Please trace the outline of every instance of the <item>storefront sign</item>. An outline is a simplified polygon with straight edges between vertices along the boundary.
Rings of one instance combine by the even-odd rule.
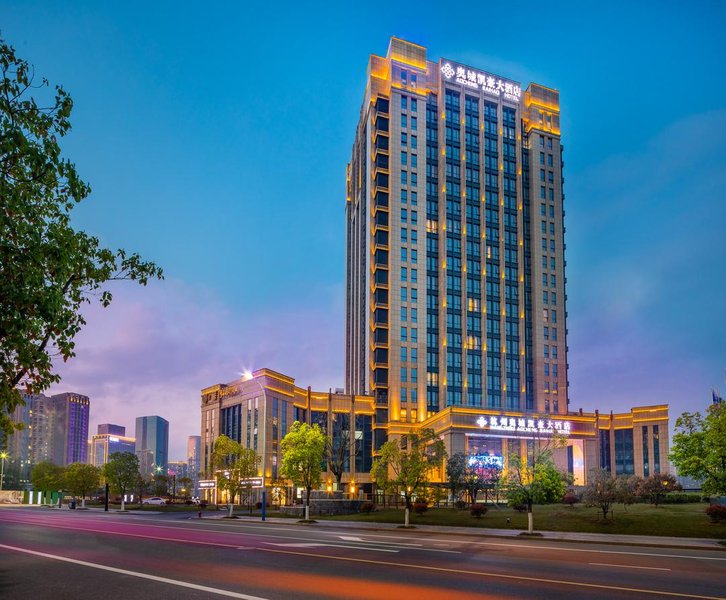
[[[476,421],[477,425],[482,429],[487,428],[491,431],[501,431],[515,433],[533,433],[547,435],[560,434],[569,435],[571,428],[571,422],[565,421],[538,418],[538,419],[508,417],[502,416],[479,417]]]
[[[254,477],[252,478],[240,479],[240,485],[245,486],[249,486],[255,488],[259,488],[263,487],[263,481],[262,477]]]
[[[214,480],[200,480],[198,483],[198,487],[201,489],[215,489],[216,487],[216,481]]]
[[[474,89],[481,90],[485,93],[495,96],[502,96],[506,99],[515,101],[519,101],[521,97],[521,87],[516,83],[504,80],[487,73],[470,69],[462,66],[454,66],[450,63],[446,61],[441,68],[441,72],[447,80],[453,80],[457,83]]]

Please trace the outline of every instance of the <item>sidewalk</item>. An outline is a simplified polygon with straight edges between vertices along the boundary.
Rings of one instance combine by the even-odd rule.
[[[411,531],[441,534],[451,534],[478,537],[556,541],[648,546],[709,550],[726,551],[726,546],[719,544],[719,539],[633,535],[588,533],[582,532],[535,531],[539,536],[533,537],[520,535],[524,531],[516,529],[477,528],[424,525],[416,525]],[[406,532],[399,524],[358,521],[343,521],[322,519],[311,525],[299,523],[296,519],[286,518],[267,518],[265,522],[311,527],[332,527],[359,530]],[[238,520],[260,522],[260,516],[251,517],[243,515],[236,515]],[[218,515],[208,516],[205,512],[204,519],[218,519]]]

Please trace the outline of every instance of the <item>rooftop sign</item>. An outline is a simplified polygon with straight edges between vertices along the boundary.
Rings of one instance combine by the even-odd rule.
[[[502,96],[506,99],[518,102],[521,97],[521,88],[519,84],[510,81],[504,80],[488,73],[470,69],[459,65],[453,65],[449,62],[445,62],[441,67],[441,71],[446,80],[452,80],[459,84],[475,89],[480,90],[487,94],[498,97]]]
[[[518,418],[502,416],[493,416],[487,417],[481,416],[476,420],[476,424],[482,429],[487,428],[491,431],[499,431],[517,433],[532,433],[550,435],[557,433],[566,435],[570,433],[571,429],[571,422],[550,419]]]

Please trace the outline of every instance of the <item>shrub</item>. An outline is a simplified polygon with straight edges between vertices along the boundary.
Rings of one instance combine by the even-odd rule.
[[[702,496],[698,493],[671,493],[665,496],[662,501],[665,504],[676,504],[693,503],[697,503],[702,501]]]
[[[705,511],[713,523],[721,523],[726,522],[726,506],[723,505],[711,504],[706,509]]]
[[[369,514],[373,511],[374,507],[373,503],[369,501],[366,501],[361,504],[360,508],[360,512],[362,513]]]
[[[521,513],[526,512],[527,508],[526,504],[519,503],[521,504],[513,504],[512,507],[516,511]]]
[[[462,510],[466,508],[467,507],[467,503],[462,500],[458,500],[454,502],[454,507],[457,509]]]
[[[256,501],[255,508],[257,509],[261,509],[262,507],[262,503],[258,501],[257,503]]]
[[[199,508],[203,510],[204,509],[206,509],[208,505],[206,501],[201,501],[199,504]]]
[[[580,501],[579,497],[574,493],[573,492],[569,492],[563,497],[562,502],[565,504],[571,507]]]
[[[418,501],[414,503],[414,512],[419,515],[423,515],[428,509],[428,504],[425,502],[422,502]]]
[[[488,508],[485,504],[472,504],[470,510],[471,515],[477,518],[480,518],[488,512]]]

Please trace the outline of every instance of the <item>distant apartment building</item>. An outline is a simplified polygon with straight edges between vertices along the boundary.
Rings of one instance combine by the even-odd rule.
[[[30,475],[33,465],[47,461],[63,466],[75,462],[86,462],[88,457],[88,430],[90,402],[88,397],[77,393],[64,393],[50,397],[40,394],[28,394],[22,393],[24,404],[16,408],[11,415],[12,422],[23,426],[8,437],[6,447],[8,455],[6,462],[8,470],[21,486],[26,487],[30,482]]]
[[[136,418],[136,435],[135,450],[140,462],[140,471],[142,475],[149,476],[158,472],[166,474],[168,465],[169,422],[158,416],[145,416]]]
[[[126,428],[122,426],[109,424],[102,424],[98,426],[98,433],[94,435],[91,441],[90,458],[89,462],[93,465],[99,467],[107,463],[110,455],[114,453],[123,452],[135,453],[135,439],[131,437],[126,437]]]

